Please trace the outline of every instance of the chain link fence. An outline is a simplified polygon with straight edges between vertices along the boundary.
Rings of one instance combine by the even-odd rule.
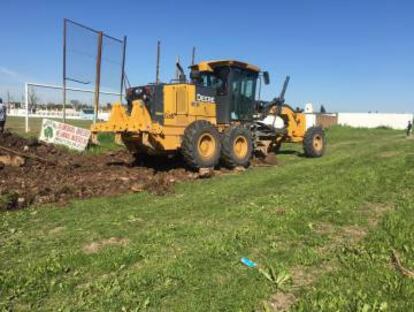
[[[71,119],[90,120],[94,121],[107,119],[113,102],[123,102],[124,75],[126,43],[126,37],[119,39],[111,36],[101,31],[96,30],[68,19],[64,19],[63,26],[63,84],[44,84],[32,82],[26,82],[22,101],[10,107],[10,115],[20,117],[25,117],[24,127],[27,133],[31,129],[30,121],[36,118],[54,118],[62,120]]]
[[[89,90],[94,90],[94,94],[89,94],[90,98],[88,102],[94,104],[90,107],[94,110],[94,122],[99,118],[99,112],[108,108],[107,101],[101,99],[101,92],[119,92],[119,101],[122,102],[124,76],[126,41],[126,36],[122,40],[65,18],[64,24],[63,65],[63,119],[66,119],[65,110],[67,103],[67,92],[68,88],[74,88],[85,87]]]

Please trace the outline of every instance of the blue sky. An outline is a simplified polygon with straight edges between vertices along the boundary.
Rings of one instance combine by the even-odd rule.
[[[197,46],[197,60],[235,58],[253,63],[270,72],[272,84],[264,88],[263,95],[268,99],[278,94],[284,75],[291,74],[291,83],[287,93],[287,100],[293,106],[302,106],[310,100],[318,107],[323,104],[331,111],[349,111],[412,112],[414,107],[414,1],[368,0],[362,1],[352,0],[226,1],[222,0],[194,1],[169,0],[161,1],[85,1],[30,1],[0,0],[0,96],[4,96],[7,89],[15,93],[22,88],[23,81],[61,84],[62,68],[62,19],[66,17],[100,30],[117,37],[128,35],[128,42],[126,70],[132,85],[143,84],[154,80],[156,40],[162,41],[161,79],[167,81],[173,76],[175,59],[179,54],[183,65],[189,65],[192,45]]]

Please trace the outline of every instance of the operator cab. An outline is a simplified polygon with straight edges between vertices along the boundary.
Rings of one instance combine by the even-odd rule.
[[[251,121],[255,112],[255,107],[256,103],[255,98],[257,81],[260,71],[258,67],[242,62],[230,60],[214,61],[202,62],[196,65],[191,66],[191,71],[190,76],[192,80],[198,87],[212,89],[215,99],[217,110],[217,123],[229,123],[233,121]]]

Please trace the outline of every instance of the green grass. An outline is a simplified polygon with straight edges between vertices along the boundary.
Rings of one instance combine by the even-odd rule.
[[[383,129],[368,130],[337,127],[328,131],[329,146],[326,156],[319,159],[305,159],[289,151],[293,148],[300,151],[300,146],[286,146],[279,156],[280,166],[252,169],[242,173],[176,185],[174,194],[162,197],[142,193],[110,198],[98,198],[73,202],[63,208],[51,205],[22,211],[2,213],[0,221],[0,308],[20,311],[35,310],[92,311],[270,311],[282,299],[293,298],[291,309],[297,311],[414,311],[414,280],[401,275],[390,263],[391,248],[398,251],[404,266],[414,269],[414,191],[412,185],[414,177],[414,141],[406,139],[402,132]],[[255,269],[248,269],[239,262],[244,255],[258,263],[269,278]]]

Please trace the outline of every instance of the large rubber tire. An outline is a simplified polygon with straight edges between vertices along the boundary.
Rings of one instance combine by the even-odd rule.
[[[247,167],[250,163],[253,153],[253,141],[252,136],[250,131],[244,127],[237,125],[236,126],[232,126],[225,131],[222,137],[222,153],[221,158],[225,166],[230,168],[234,168],[240,166]]]
[[[204,120],[199,120],[190,124],[185,130],[181,147],[181,152],[185,161],[190,167],[195,169],[204,168],[210,168],[214,167],[218,164],[221,152],[220,136],[216,128],[210,123]]]
[[[303,143],[304,152],[307,157],[315,158],[317,157],[321,157],[325,153],[326,143],[325,135],[324,130],[320,127],[311,127],[306,131]]]

